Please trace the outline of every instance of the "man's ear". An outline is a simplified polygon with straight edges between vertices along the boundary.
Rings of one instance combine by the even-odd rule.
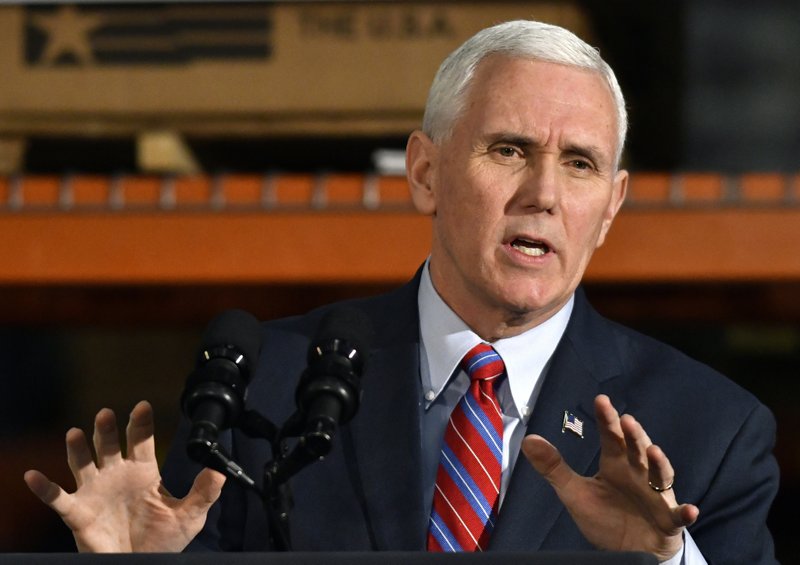
[[[616,173],[612,186],[612,193],[603,220],[601,230],[596,247],[600,247],[604,242],[607,234],[616,216],[624,201],[627,191],[629,175],[626,170],[621,170]]]
[[[428,136],[420,130],[416,130],[409,137],[406,150],[406,167],[408,183],[413,204],[420,213],[427,215],[434,215],[436,211],[435,188],[435,173],[438,156],[438,148]]]

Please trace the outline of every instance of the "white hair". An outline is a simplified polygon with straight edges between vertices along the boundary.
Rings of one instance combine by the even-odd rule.
[[[429,92],[422,127],[423,131],[436,143],[446,140],[451,134],[456,120],[464,109],[467,93],[477,67],[482,60],[491,54],[502,54],[510,57],[532,59],[581,68],[599,73],[607,84],[611,92],[617,111],[618,138],[616,160],[617,167],[622,156],[628,125],[624,97],[613,71],[600,55],[599,51],[564,28],[535,21],[515,20],[484,29],[470,38],[445,59],[438,70]]]

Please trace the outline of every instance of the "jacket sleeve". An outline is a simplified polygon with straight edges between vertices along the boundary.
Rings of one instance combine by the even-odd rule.
[[[705,495],[699,502],[700,515],[695,525],[690,528],[691,534],[709,563],[776,564],[773,541],[767,526],[767,517],[779,485],[779,470],[773,454],[776,430],[775,421],[769,409],[757,403],[731,441],[725,454]]]

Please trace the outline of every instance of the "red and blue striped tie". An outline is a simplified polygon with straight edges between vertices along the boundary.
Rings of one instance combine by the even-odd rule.
[[[489,344],[481,343],[470,350],[460,364],[471,378],[470,387],[452,413],[445,432],[435,486],[428,538],[428,551],[482,551],[486,549],[497,517],[502,466],[503,432],[502,414],[494,390],[494,382],[505,373],[504,362]]]

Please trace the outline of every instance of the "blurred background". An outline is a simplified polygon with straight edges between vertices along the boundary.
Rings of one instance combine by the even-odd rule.
[[[800,486],[798,371],[800,364],[800,36],[800,3],[786,1],[692,0],[651,3],[632,0],[494,1],[432,2],[229,2],[5,4],[0,7],[0,347],[3,362],[0,402],[0,552],[63,551],[74,549],[68,530],[24,488],[22,473],[36,467],[67,487],[73,484],[64,458],[63,435],[69,426],[90,429],[95,411],[108,405],[125,421],[133,403],[146,397],[155,405],[160,458],[169,445],[179,414],[178,400],[204,326],[220,310],[239,306],[265,319],[298,313],[339,298],[382,292],[406,281],[428,254],[429,223],[411,210],[402,173],[404,139],[419,124],[428,86],[442,58],[477,29],[511,18],[534,18],[566,26],[599,47],[616,72],[628,100],[631,128],[624,164],[632,173],[629,200],[587,274],[585,288],[603,314],[668,342],[729,375],[771,407],[778,421],[776,453],[782,470],[781,489],[770,519],[780,561],[800,559],[800,541],[789,529]]]

